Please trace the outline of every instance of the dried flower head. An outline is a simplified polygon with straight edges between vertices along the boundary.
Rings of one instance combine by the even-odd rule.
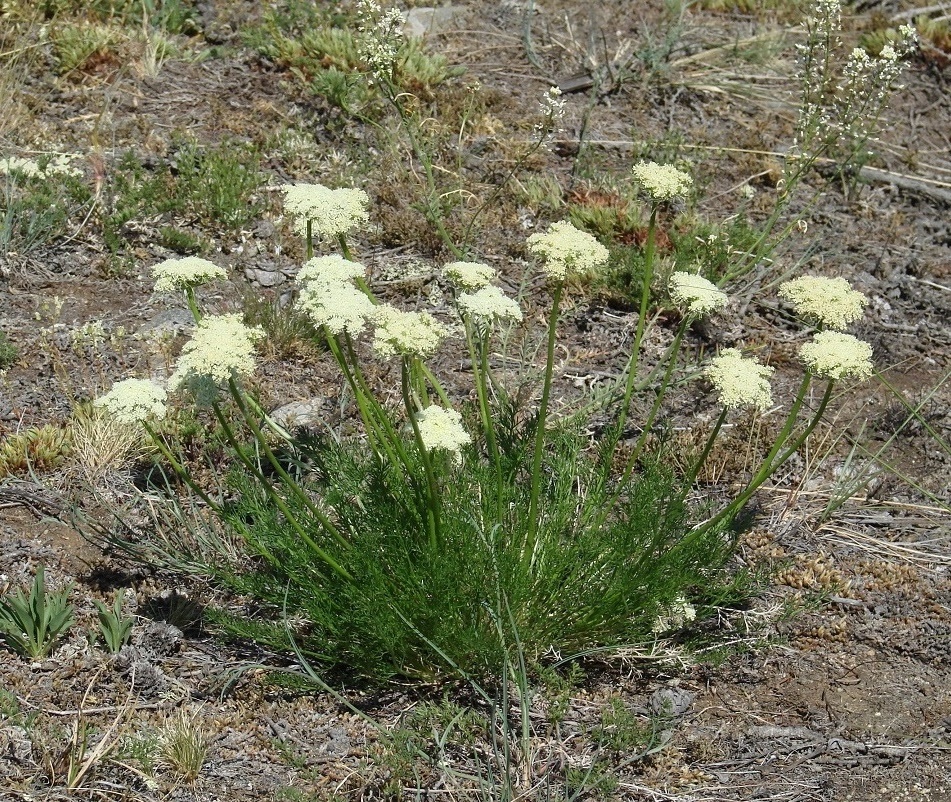
[[[362,264],[348,260],[338,254],[316,257],[307,261],[299,271],[296,277],[296,282],[303,287],[309,284],[319,284],[327,286],[345,284],[355,278],[366,276],[366,268]]]
[[[458,298],[458,305],[463,314],[468,315],[479,327],[486,327],[496,320],[508,320],[514,322],[520,322],[523,316],[518,303],[504,294],[501,289],[493,285],[489,285],[471,294],[463,293]]]
[[[655,201],[665,201],[684,196],[688,193],[693,183],[691,176],[670,165],[661,165],[654,162],[641,161],[632,168],[632,172],[635,179],[651,197]]]
[[[661,633],[681,628],[685,624],[696,619],[696,610],[683,595],[678,595],[670,605],[664,608],[663,613],[656,618],[652,628],[654,632]]]
[[[307,223],[311,222],[312,235],[330,238],[346,234],[356,227],[367,222],[369,218],[367,208],[369,201],[367,194],[362,190],[345,188],[331,189],[322,185],[300,183],[283,187],[286,211],[295,218],[295,227],[299,234],[306,237]]]
[[[861,317],[869,299],[862,293],[852,289],[849,283],[843,278],[828,278],[812,276],[803,276],[780,285],[779,295],[793,304],[798,314],[830,329],[840,330]]]
[[[700,275],[683,272],[674,272],[671,276],[669,282],[669,290],[672,300],[693,315],[700,316],[724,308],[728,302],[728,296],[711,282]]]
[[[774,369],[752,359],[744,358],[738,349],[730,348],[720,352],[705,369],[704,373],[720,393],[720,401],[726,408],[738,408],[742,406],[751,405],[762,411],[768,408],[772,403],[771,391],[768,378]]]
[[[239,314],[226,314],[203,318],[197,325],[192,338],[183,348],[175,371],[170,378],[169,385],[174,388],[179,388],[193,378],[206,377],[220,385],[233,377],[250,375],[255,368],[254,343],[266,336],[261,327],[249,327],[244,324]]]
[[[325,326],[333,333],[338,335],[345,332],[351,335],[357,335],[364,329],[367,320],[373,313],[375,306],[366,294],[356,287],[346,283],[334,284],[315,282],[310,282],[302,289],[296,305],[302,311],[306,314],[316,326]]]
[[[448,334],[448,329],[431,315],[424,312],[405,312],[388,305],[379,305],[374,308],[371,318],[376,327],[374,334],[373,348],[381,357],[388,358],[398,354],[424,358],[431,356],[435,353],[442,338]]]
[[[473,291],[478,290],[486,286],[495,278],[497,271],[486,264],[474,262],[457,261],[446,264],[442,271],[443,276],[455,286],[466,291]]]
[[[847,377],[868,378],[873,373],[872,356],[872,349],[869,344],[850,335],[833,331],[823,331],[816,334],[812,342],[804,344],[800,349],[800,356],[811,372],[832,379],[839,379]]]
[[[130,424],[137,423],[150,419],[159,420],[164,418],[167,411],[165,403],[167,396],[166,389],[148,380],[131,378],[115,383],[109,392],[94,401],[94,406],[103,408],[117,421]]]
[[[471,437],[463,427],[461,414],[454,410],[433,405],[419,412],[416,419],[420,437],[427,451],[444,450],[459,455],[463,447],[471,442]]]
[[[545,259],[545,271],[550,279],[558,281],[565,279],[569,270],[576,272],[584,272],[605,264],[610,256],[608,250],[591,235],[576,228],[568,221],[559,221],[551,224],[545,233],[537,233],[530,236],[527,241],[528,249],[533,253]]]
[[[228,278],[225,270],[209,261],[198,257],[190,256],[166,260],[152,267],[152,276],[156,279],[155,292],[169,292],[185,290],[196,287],[212,280]]]

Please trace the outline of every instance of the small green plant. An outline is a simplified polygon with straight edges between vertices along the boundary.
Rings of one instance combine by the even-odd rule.
[[[12,475],[23,475],[33,471],[50,471],[61,465],[71,453],[72,443],[70,430],[48,424],[43,426],[29,428],[17,433],[8,435],[0,439],[0,478]]]
[[[5,370],[12,366],[17,360],[19,356],[19,352],[15,344],[11,342],[5,332],[0,331],[0,371]]]
[[[125,591],[121,589],[116,596],[111,607],[99,600],[94,600],[97,610],[97,616],[99,627],[99,633],[102,637],[108,651],[113,654],[117,654],[130,639],[134,620],[131,616],[126,616],[123,610]]]
[[[199,717],[200,710],[190,711],[183,708],[168,720],[161,734],[159,742],[159,750],[162,762],[185,782],[192,783],[198,778],[204,765],[211,742],[210,736],[202,724]]]
[[[36,160],[24,159],[0,159],[0,253],[16,252],[22,255],[52,245],[80,226],[84,216],[92,202],[92,195],[79,170],[65,157],[46,155]]]
[[[43,566],[38,566],[29,594],[22,588],[0,599],[0,636],[11,650],[22,656],[35,660],[45,658],[68,632],[73,622],[73,607],[69,601],[70,587],[59,591],[48,590],[45,583],[45,570]]]

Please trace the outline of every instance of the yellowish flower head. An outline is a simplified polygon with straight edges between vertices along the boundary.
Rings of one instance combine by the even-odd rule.
[[[683,272],[674,272],[671,276],[669,282],[669,289],[672,300],[691,314],[698,316],[702,316],[723,308],[728,302],[728,296],[711,282],[700,275]]]
[[[817,375],[833,379],[839,379],[847,377],[866,378],[871,377],[873,370],[871,345],[851,335],[833,331],[822,331],[815,335],[812,342],[804,344],[800,349],[800,356],[810,371]]]
[[[737,408],[750,405],[762,411],[768,408],[772,403],[771,390],[768,378],[774,369],[752,359],[744,358],[739,350],[731,348],[720,352],[704,370],[705,376],[714,384],[720,395],[720,401],[726,408]]]
[[[29,159],[12,156],[0,160],[0,174],[13,175],[20,175],[27,178],[34,178],[45,179],[55,175],[62,175],[76,177],[82,176],[82,171],[75,167],[70,162],[79,155],[67,154],[60,154],[47,160],[45,165],[41,166],[39,162]]]
[[[419,412],[416,419],[420,437],[427,451],[444,450],[458,455],[463,447],[471,442],[471,437],[463,427],[461,414],[454,410],[433,405]]]
[[[569,271],[583,273],[605,264],[610,256],[608,250],[591,235],[576,228],[568,221],[559,221],[551,224],[545,233],[537,233],[530,236],[527,241],[528,249],[533,253],[544,258],[545,262],[544,270],[549,278],[556,281],[564,280]]]
[[[266,335],[261,327],[247,327],[238,313],[206,317],[199,322],[190,341],[183,347],[176,369],[169,381],[170,387],[179,388],[193,378],[207,377],[219,384],[225,383],[231,378],[250,375],[255,369],[254,344]]]
[[[448,329],[431,315],[424,312],[405,312],[388,305],[380,305],[375,307],[371,318],[376,327],[374,334],[373,348],[381,357],[389,358],[395,355],[415,356],[425,358],[432,356],[436,351],[442,338],[448,334]]]
[[[852,289],[849,283],[843,278],[828,278],[812,276],[804,276],[781,284],[778,295],[792,303],[800,316],[812,320],[829,329],[841,330],[861,317],[869,299],[862,293]]]
[[[488,285],[496,277],[496,270],[483,263],[458,261],[445,265],[442,271],[444,277],[458,288],[470,292],[479,290]]]
[[[150,419],[159,420],[164,418],[167,411],[165,403],[167,396],[166,390],[152,381],[132,378],[115,383],[109,392],[94,401],[94,406],[103,408],[115,419],[123,423],[136,424]]]
[[[653,162],[641,161],[632,168],[633,177],[651,197],[655,201],[667,201],[684,196],[689,192],[693,182],[690,175],[670,165],[663,165]]]
[[[365,293],[348,283],[328,284],[317,282],[308,282],[301,291],[296,306],[306,314],[316,326],[325,326],[333,333],[338,335],[345,332],[351,335],[357,335],[364,329],[367,320],[373,313],[375,306]]]
[[[319,184],[310,184],[300,183],[283,187],[285,198],[285,210],[295,218],[295,228],[302,236],[306,236],[308,222],[310,221],[313,235],[330,238],[345,234],[368,221],[368,196],[363,190],[346,188],[332,189]]]
[[[197,257],[190,256],[181,258],[166,260],[152,267],[152,275],[156,280],[154,288],[156,292],[166,292],[181,291],[198,286],[213,280],[227,278],[227,273],[222,268],[207,260]]]
[[[473,293],[462,293],[458,298],[458,305],[463,314],[469,316],[478,326],[486,327],[496,320],[507,320],[513,322],[520,322],[523,317],[518,304],[515,300],[508,297],[497,286],[489,285]]]
[[[340,285],[348,282],[354,278],[365,276],[366,268],[362,264],[347,260],[339,254],[334,254],[325,256],[315,257],[307,261],[301,268],[296,277],[296,282],[300,285],[305,286],[312,283],[326,285]]]

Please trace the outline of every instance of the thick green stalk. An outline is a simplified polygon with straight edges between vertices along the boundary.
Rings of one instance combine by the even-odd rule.
[[[312,221],[308,219],[306,223],[306,259],[309,260],[313,258],[314,253],[312,227]]]
[[[186,302],[196,324],[200,323],[202,316],[198,307],[194,287],[186,287],[185,292]]]
[[[430,545],[434,550],[440,542],[440,500],[439,491],[430,457],[421,436],[416,418],[416,411],[412,402],[410,383],[410,374],[407,357],[402,358],[401,383],[404,405],[412,428],[426,476],[428,491],[428,495],[426,507],[429,530]]]
[[[521,557],[530,560],[534,552],[537,534],[539,513],[538,502],[541,480],[541,466],[545,443],[546,423],[553,371],[556,335],[560,303],[565,282],[559,280],[554,290],[551,312],[549,318],[546,366],[541,399],[536,423],[535,446],[531,474],[531,485],[528,518],[528,530]]]

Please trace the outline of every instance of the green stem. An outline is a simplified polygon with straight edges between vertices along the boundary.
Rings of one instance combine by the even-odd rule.
[[[495,469],[496,479],[497,523],[501,523],[504,515],[502,465],[495,434],[494,424],[488,399],[487,377],[488,373],[488,331],[479,340],[479,356],[476,352],[475,341],[475,328],[470,319],[464,317],[468,350],[479,402],[480,417],[486,440],[487,451]]]
[[[440,541],[440,499],[438,487],[429,454],[422,439],[416,418],[416,411],[412,402],[410,383],[410,373],[406,356],[402,359],[401,378],[401,384],[404,404],[412,428],[426,476],[428,488],[428,497],[426,506],[429,531],[430,547],[435,549]]]
[[[329,534],[344,548],[349,548],[350,544],[337,528],[313,502],[294,479],[287,473],[268,444],[263,433],[246,406],[234,379],[229,379],[228,386],[233,399],[269,463],[281,479],[283,484],[307,509],[320,523]],[[229,425],[216,405],[215,407],[216,415],[232,441],[236,442]],[[272,487],[258,470],[256,472],[267,486]],[[280,510],[286,515],[292,515],[284,506]],[[274,497],[283,504],[283,500],[275,492]],[[299,525],[292,521],[294,529],[300,529]],[[304,535],[310,546],[312,543],[308,535]]]
[[[656,220],[659,207],[655,204],[652,208],[649,222],[644,255],[644,267],[639,314],[625,388],[625,393],[620,412],[619,427],[622,432],[628,415],[634,387],[634,382],[639,362],[639,354],[645,329],[653,272],[653,265],[656,247]]]
[[[741,493],[729,504],[712,518],[698,526],[689,536],[693,538],[714,528],[737,513],[760,487],[805,441],[814,429],[823,415],[831,397],[834,382],[830,380],[819,406],[810,423],[789,448],[783,453],[783,449],[789,439],[811,382],[812,374],[807,372],[804,377],[784,425],[773,446],[756,473]]]
[[[186,302],[196,324],[200,323],[202,316],[197,304],[194,287],[187,287],[185,291]]]
[[[337,235],[337,240],[344,258],[349,261],[355,261],[349,248],[345,234],[341,233]]]
[[[541,479],[541,466],[544,449],[546,429],[546,422],[553,372],[555,345],[560,303],[565,282],[561,281],[555,285],[551,311],[548,323],[548,336],[545,374],[536,425],[534,453],[531,474],[531,485],[528,518],[528,531],[522,554],[523,559],[531,559],[534,552],[538,526],[538,501]]]
[[[243,447],[238,443],[233,431],[221,412],[216,402],[212,407],[216,418],[222,427],[229,442],[235,450],[239,459],[254,477],[256,482],[265,490],[272,499],[291,527],[325,564],[329,566],[338,576],[348,581],[352,581],[352,575],[312,539],[308,533],[303,529],[293,513],[269,481],[251,461],[244,452]]]
[[[724,406],[719,416],[705,443],[704,447],[700,455],[684,478],[684,483],[685,490],[689,490],[707,459],[717,438],[728,413],[728,408]]]
[[[306,223],[306,258],[308,261],[313,258],[314,253],[312,229],[312,221],[308,219]]]

